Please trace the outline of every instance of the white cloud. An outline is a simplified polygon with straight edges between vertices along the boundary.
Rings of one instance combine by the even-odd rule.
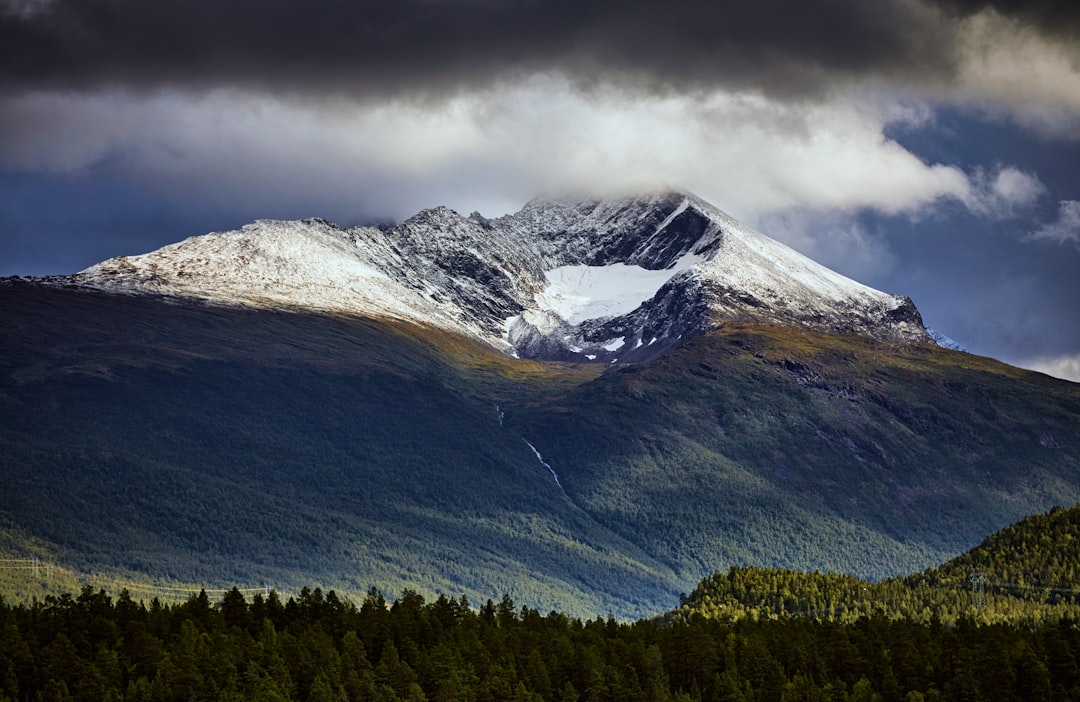
[[[1000,170],[994,180],[992,188],[994,194],[1000,201],[1009,206],[1022,205],[1030,205],[1045,192],[1045,187],[1035,175],[1026,173],[1011,167],[1007,167]]]
[[[537,78],[439,102],[402,100],[379,104],[292,101],[223,89],[199,95],[178,92],[77,94],[37,93],[6,98],[0,105],[0,128],[13,137],[0,143],[0,168],[77,173],[104,160],[168,191],[200,200],[311,202],[311,208],[352,206],[398,216],[438,203],[497,214],[540,192],[577,191],[602,195],[671,186],[687,187],[743,218],[799,207],[850,210],[871,207],[887,213],[915,212],[944,197],[966,198],[972,186],[956,167],[924,163],[882,133],[890,121],[919,119],[911,106],[860,101],[842,96],[819,103],[779,103],[756,95],[728,94],[642,96],[600,87],[584,93],[557,76]]]
[[[1047,358],[1035,359],[1020,364],[1020,366],[1056,377],[1075,382],[1080,382],[1080,354],[1076,354]]]
[[[1030,233],[1024,240],[1031,241],[1046,241],[1063,245],[1073,245],[1080,246],[1080,201],[1074,200],[1064,200],[1059,202],[1059,215],[1057,220],[1042,227]]]
[[[961,199],[971,212],[985,217],[1000,218],[1016,215],[1018,211],[1031,206],[1047,191],[1036,175],[1024,172],[1014,167],[1000,167],[995,174],[991,175],[979,169],[971,176],[969,189]]]

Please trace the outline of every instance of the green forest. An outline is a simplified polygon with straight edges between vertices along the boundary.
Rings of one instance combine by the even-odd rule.
[[[733,568],[704,579],[689,596],[684,596],[679,608],[665,616],[668,621],[689,621],[697,617],[726,621],[778,619],[801,617],[852,624],[863,617],[882,616],[925,624],[940,623],[952,627],[965,618],[982,625],[1001,624],[1036,627],[1070,618],[1080,618],[1080,592],[1077,576],[1080,571],[1080,505],[1068,509],[1056,508],[1045,514],[1033,515],[994,533],[976,548],[940,566],[910,576],[871,581],[836,573],[806,573],[783,569]]]
[[[0,604],[0,700],[222,700],[842,700],[1059,700],[1080,698],[1080,628],[1071,617],[1040,627],[981,625],[964,616],[951,625],[874,615],[846,624],[801,618],[728,622],[697,617],[681,622],[584,620],[517,606],[509,597],[474,608],[465,598],[429,601],[409,590],[390,603],[374,590],[357,606],[333,593],[307,589],[284,602],[274,593],[247,598],[236,590],[214,603],[203,593],[180,604],[144,603],[86,588],[77,596],[52,597],[29,605]]]
[[[246,593],[234,588],[215,601],[204,591],[179,601],[137,600],[126,589],[114,595],[86,584],[78,595],[63,594],[17,602],[0,598],[0,702],[51,700],[526,700],[824,700],[1080,700],[1080,592],[1070,584],[1080,562],[1080,510],[1079,506],[1029,517],[990,536],[976,548],[939,567],[906,577],[874,582],[843,575],[740,567],[707,578],[671,612],[648,619],[620,622],[609,616],[584,619],[517,605],[509,595],[477,605],[464,596],[427,599],[412,589],[389,601],[374,587],[357,603],[332,591],[306,588],[285,600],[275,591]]]

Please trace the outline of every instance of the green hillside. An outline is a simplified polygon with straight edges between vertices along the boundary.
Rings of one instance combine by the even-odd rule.
[[[10,282],[0,287],[0,522],[10,546],[0,557],[23,558],[30,538],[40,557],[75,572],[169,584],[297,588],[314,583],[337,590],[465,594],[477,600],[502,592],[542,610],[635,617],[663,611],[717,565],[845,572],[876,579],[918,571],[965,551],[996,529],[1023,516],[1080,499],[1080,386],[965,354],[924,346],[894,348],[855,337],[826,336],[772,327],[730,325],[644,366],[553,365],[511,359],[459,338],[394,322],[199,305],[169,299],[110,295]],[[534,445],[559,478],[557,483],[526,442]]]
[[[492,387],[548,392],[581,375],[562,369],[543,373],[543,384],[530,384],[534,364],[509,364],[451,338],[413,338],[413,330],[368,321],[168,304],[153,300],[20,288],[24,296],[5,306],[0,469],[6,488],[0,499],[0,518],[50,545],[55,562],[76,571],[152,574],[166,582],[292,587],[315,581],[360,594],[373,585],[392,592],[409,586],[427,592],[505,592],[571,611],[646,606],[632,600],[635,591],[671,594],[675,576],[637,549],[595,523],[561,495],[520,436],[501,425]]]
[[[792,329],[730,325],[721,331],[688,341],[683,347],[649,365],[620,367],[514,418],[560,472],[564,485],[583,509],[673,567],[690,563],[707,573],[718,563],[847,572],[877,579],[921,569],[967,550],[991,532],[1023,516],[1080,500],[1080,386],[1009,367],[991,360],[928,346],[891,348],[858,337],[822,336]]]
[[[797,572],[779,569],[733,568],[705,579],[664,619],[683,622],[699,617],[725,621],[786,619],[793,617],[852,623],[867,615],[954,626],[962,616],[984,624],[1002,623],[1038,626],[1068,618],[1080,620],[1080,508],[1080,504],[1070,509],[1056,508],[1044,514],[1027,517],[991,535],[977,547],[940,566],[909,576],[873,582],[847,575]]]

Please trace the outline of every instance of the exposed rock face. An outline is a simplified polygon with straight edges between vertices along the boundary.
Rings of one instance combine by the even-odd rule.
[[[236,231],[194,237],[144,255],[111,259],[58,282],[125,291],[196,297],[227,304],[278,306],[397,318],[463,333],[512,354],[541,359],[605,363],[644,361],[728,319],[803,326],[831,333],[854,333],[896,342],[931,342],[918,312],[909,298],[886,294],[857,283],[748,228],[695,196],[675,192],[615,201],[531,201],[518,213],[488,220],[476,214],[466,217],[446,208],[427,209],[391,229],[343,228],[321,219],[287,222],[261,220]]]

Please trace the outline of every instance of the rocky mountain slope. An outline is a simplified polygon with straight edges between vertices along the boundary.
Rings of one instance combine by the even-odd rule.
[[[296,222],[260,221],[236,231],[194,237],[141,256],[125,256],[100,263],[65,281],[115,291],[150,292],[242,304],[323,310],[409,321],[467,335],[509,354],[538,359],[587,362],[646,361],[687,337],[703,333],[724,321],[738,320],[799,325],[825,332],[854,332],[882,340],[931,341],[911,300],[873,290],[829,270],[741,224],[695,196],[676,192],[658,195],[610,202],[532,201],[518,213],[490,220],[475,214],[466,218],[446,208],[429,209],[388,230],[365,227],[344,229],[323,220]]]

